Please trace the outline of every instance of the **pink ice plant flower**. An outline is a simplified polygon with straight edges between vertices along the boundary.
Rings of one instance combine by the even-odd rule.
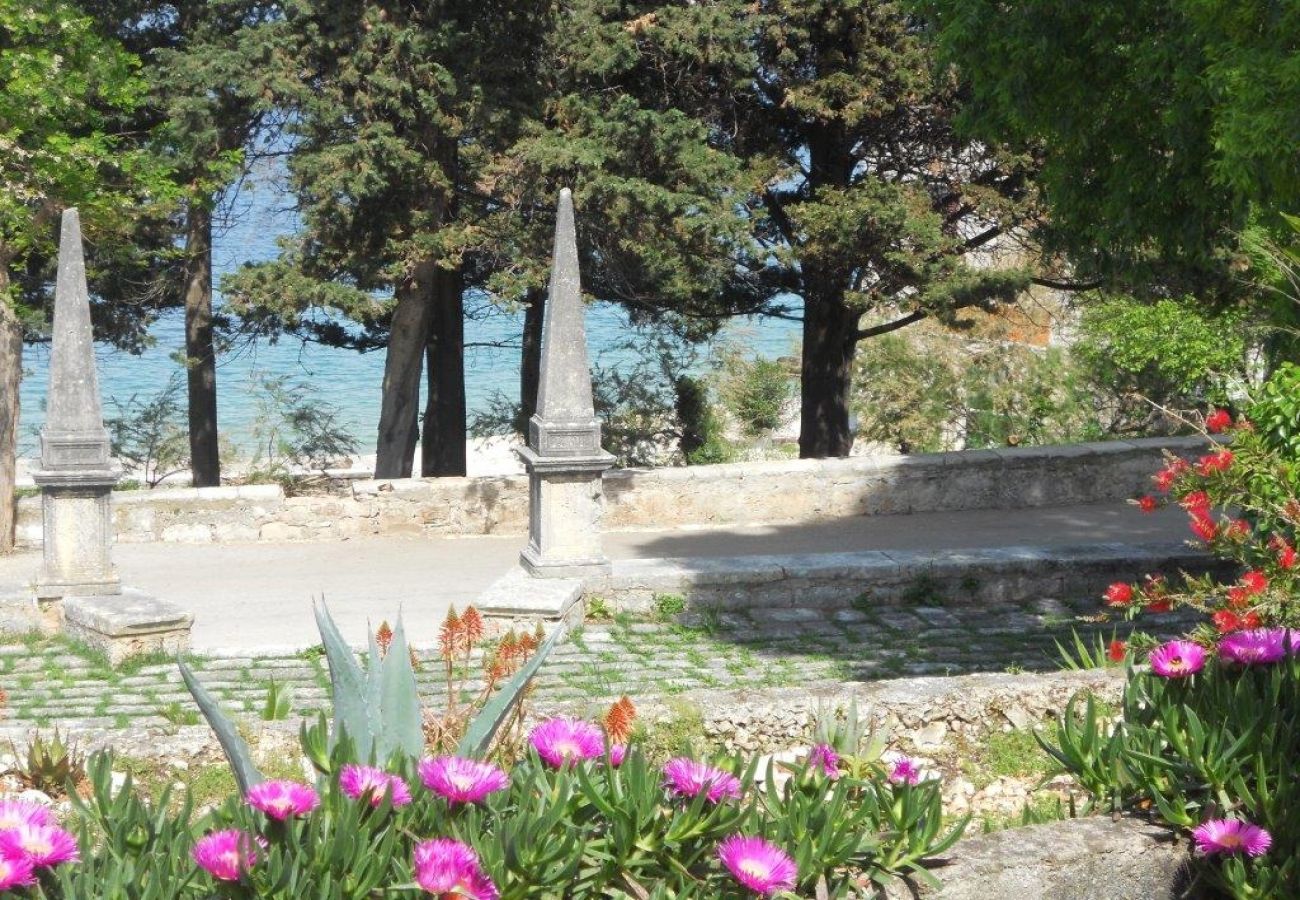
[[[72,834],[57,825],[46,825],[24,824],[13,828],[0,831],[0,855],[20,855],[26,858],[34,868],[44,868],[79,860],[78,844]]]
[[[46,806],[20,799],[9,799],[0,801],[0,830],[7,830],[23,825],[53,825],[57,822],[52,812]]]
[[[809,754],[807,763],[810,768],[820,768],[821,772],[831,780],[837,780],[840,775],[839,767],[840,755],[831,745],[823,743],[813,746]]]
[[[450,839],[434,839],[417,844],[414,850],[415,881],[423,890],[442,900],[497,900],[499,891],[489,877],[481,870],[478,858],[473,849],[458,841]]]
[[[530,742],[544,761],[550,766],[559,768],[571,763],[600,758],[605,752],[603,732],[593,723],[568,717],[559,717],[540,723],[530,732]]]
[[[210,833],[197,841],[192,851],[194,862],[219,881],[236,882],[257,863],[258,857],[256,845],[252,837],[236,829],[228,829]]]
[[[1220,641],[1218,647],[1220,658],[1226,661],[1246,665],[1269,664],[1278,662],[1284,658],[1287,653],[1285,628],[1258,628],[1234,632],[1223,637]]]
[[[509,787],[509,776],[494,764],[453,756],[444,756],[436,758],[423,760],[418,767],[420,778],[425,787],[454,804],[480,803],[490,794]]]
[[[758,837],[739,835],[734,835],[722,841],[717,850],[718,856],[722,863],[741,884],[762,896],[772,896],[779,892],[792,890],[797,882],[797,867],[792,858],[780,848]]]
[[[915,761],[907,757],[899,757],[890,764],[888,772],[888,778],[892,783],[914,785],[918,784],[921,779],[921,771]]]
[[[1193,837],[1199,852],[1206,855],[1244,853],[1254,857],[1262,855],[1268,851],[1272,844],[1272,838],[1268,831],[1253,824],[1235,819],[1218,819],[1205,822],[1193,831]]]
[[[15,888],[29,886],[36,882],[33,864],[27,857],[16,851],[0,849],[0,891],[7,891]]]
[[[1186,678],[1204,669],[1207,656],[1205,648],[1195,642],[1184,640],[1172,640],[1151,651],[1148,660],[1155,675],[1166,678]]]
[[[610,766],[617,768],[622,765],[626,757],[627,749],[627,745],[623,744],[614,744],[609,747],[608,761]]]
[[[402,778],[375,767],[355,764],[347,764],[342,767],[339,777],[339,784],[344,794],[353,799],[359,799],[368,795],[371,806],[377,807],[382,804],[386,794],[393,808],[405,806],[411,802],[411,794],[408,786]]]
[[[249,805],[273,819],[281,821],[291,817],[299,817],[308,815],[320,805],[320,799],[315,789],[305,784],[287,780],[272,780],[259,783],[251,787],[245,796]]]
[[[724,799],[738,799],[741,794],[741,783],[736,777],[722,770],[685,757],[670,759],[664,768],[666,785],[669,789],[682,796],[693,798],[706,791],[708,800],[715,805]]]

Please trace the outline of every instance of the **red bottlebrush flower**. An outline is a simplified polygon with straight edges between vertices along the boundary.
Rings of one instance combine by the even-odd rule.
[[[376,632],[375,639],[380,652],[381,657],[385,657],[394,637],[394,634],[388,622],[385,619],[380,625]]]
[[[1262,593],[1267,590],[1269,583],[1267,576],[1263,573],[1257,570],[1252,570],[1245,573],[1242,577],[1241,584],[1250,594],[1255,595]]]
[[[1203,456],[1198,460],[1196,468],[1197,473],[1207,477],[1216,473],[1223,472],[1230,468],[1234,458],[1232,451],[1224,449],[1213,454]]]
[[[1289,570],[1296,566],[1297,558],[1297,553],[1295,548],[1279,535],[1273,535],[1267,544],[1277,555],[1278,564],[1281,568]]]
[[[636,715],[636,709],[629,697],[623,696],[610,707],[603,720],[602,724],[612,744],[618,744],[625,743],[631,735],[632,728]]]
[[[1115,582],[1108,587],[1103,595],[1106,605],[1114,607],[1125,607],[1131,604],[1135,595],[1131,585],[1122,582]]]
[[[1234,609],[1240,609],[1248,605],[1250,595],[1247,589],[1241,586],[1234,586],[1226,591],[1226,598],[1228,605]]]
[[[1122,662],[1127,654],[1127,643],[1118,639],[1110,641],[1107,650],[1107,656],[1110,661],[1115,662]]]
[[[1223,409],[1214,409],[1206,418],[1206,428],[1212,434],[1217,434],[1233,428],[1233,422],[1232,417],[1229,412]]]
[[[1238,540],[1246,540],[1250,535],[1251,529],[1249,523],[1242,519],[1235,519],[1230,521],[1224,531],[1225,536],[1231,539]]]
[[[1207,516],[1199,515],[1193,515],[1191,518],[1191,529],[1195,535],[1203,541],[1207,543],[1213,542],[1217,536],[1218,532],[1218,527],[1216,523]]]
[[[1163,613],[1171,611],[1173,607],[1172,599],[1167,598],[1161,598],[1152,601],[1146,605],[1145,610],[1151,613]]]
[[[1163,469],[1159,470],[1153,477],[1157,489],[1163,492],[1168,492],[1179,476],[1189,469],[1189,464],[1181,458],[1176,458]]]
[[[1261,621],[1259,616],[1255,611],[1251,611],[1241,618],[1241,627],[1245,629],[1254,629],[1259,627]]]
[[[1155,511],[1159,505],[1157,498],[1152,495],[1143,495],[1137,502],[1139,509],[1145,513],[1150,513]]]
[[[1207,515],[1211,507],[1211,501],[1207,492],[1203,490],[1196,490],[1187,494],[1179,501],[1179,505],[1191,515]]]
[[[1229,610],[1219,610],[1212,615],[1211,618],[1214,625],[1220,632],[1226,634],[1242,628],[1242,620],[1237,614]]]

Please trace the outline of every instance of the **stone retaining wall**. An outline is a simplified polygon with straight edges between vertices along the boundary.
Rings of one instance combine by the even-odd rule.
[[[676,468],[615,470],[605,474],[606,528],[623,529],[791,523],[850,516],[988,508],[1004,509],[1094,502],[1131,497],[1147,489],[1165,450],[1190,455],[1205,447],[1202,438],[1177,438],[881,457],[764,462]],[[524,476],[356,481],[340,496],[288,496],[276,485],[118,492],[113,495],[117,541],[125,542],[175,541],[185,543],[345,539],[358,536],[524,534],[528,523],[528,485]],[[29,547],[41,541],[39,497],[20,501],[18,538]]]
[[[773,556],[615,560],[611,575],[587,580],[586,595],[600,598],[617,611],[651,612],[662,595],[682,596],[694,609],[834,609],[852,606],[905,603],[911,604],[980,605],[1018,603],[1042,597],[1098,596],[1114,581],[1131,581],[1146,574],[1209,574],[1226,578],[1234,569],[1231,563],[1181,543],[1103,544],[926,551],[900,550]],[[493,609],[491,600],[480,602],[481,608]]]

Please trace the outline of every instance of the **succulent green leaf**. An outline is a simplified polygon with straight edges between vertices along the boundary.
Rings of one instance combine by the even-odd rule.
[[[402,620],[399,616],[387,654],[379,662],[377,648],[372,652],[372,667],[369,676],[377,689],[381,728],[377,736],[379,759],[386,759],[398,751],[411,758],[418,758],[424,749],[424,739],[421,710],[415,674],[412,666]]]
[[[253,762],[250,750],[233,723],[203,686],[188,665],[178,657],[177,664],[187,687],[216,736],[227,758],[242,795],[252,786],[265,779]]]
[[[370,685],[351,648],[343,638],[322,599],[320,606],[314,606],[314,611],[330,671],[335,726],[331,740],[337,740],[340,732],[345,732],[354,743],[361,759],[368,759],[374,752],[378,730],[378,709],[371,704]]]
[[[475,758],[485,755],[498,731],[521,700],[527,686],[555,647],[567,635],[567,626],[562,622],[547,640],[543,642],[534,655],[483,707],[478,714],[470,723],[462,740],[457,748],[458,755]]]

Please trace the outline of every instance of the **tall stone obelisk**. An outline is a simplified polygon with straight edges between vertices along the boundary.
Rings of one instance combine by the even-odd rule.
[[[117,595],[122,590],[109,553],[113,537],[110,498],[120,472],[111,459],[109,438],[102,416],[78,210],[69,208],[62,215],[45,424],[40,434],[40,468],[31,475],[42,491],[44,534],[44,562],[35,584],[37,600],[50,601],[69,596]]]
[[[551,276],[543,322],[540,372],[536,411],[529,424],[528,446],[519,451],[530,477],[530,539],[520,558],[523,565],[533,576],[565,578],[608,573],[611,566],[602,549],[600,523],[603,507],[602,475],[613,463],[613,457],[601,448],[601,429],[594,410],[591,376],[588,361],[572,195],[566,188],[559,197]]]

